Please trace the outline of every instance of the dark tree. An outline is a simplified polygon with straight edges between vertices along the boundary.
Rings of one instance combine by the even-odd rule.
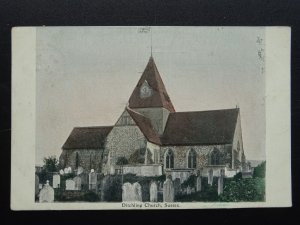
[[[45,172],[58,172],[59,168],[58,167],[59,162],[56,158],[55,156],[48,156],[50,157],[45,157],[43,160],[44,164],[43,166],[43,170],[45,170]]]

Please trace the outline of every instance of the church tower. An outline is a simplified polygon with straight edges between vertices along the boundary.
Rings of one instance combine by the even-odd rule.
[[[162,135],[170,112],[175,112],[173,105],[169,97],[165,87],[152,56],[151,56],[145,69],[132,94],[129,100],[129,108],[130,108],[142,114],[151,120],[152,125],[159,135]]]

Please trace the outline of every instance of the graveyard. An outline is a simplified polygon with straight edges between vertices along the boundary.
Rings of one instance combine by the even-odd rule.
[[[262,163],[254,173],[253,177],[243,177],[243,173],[239,173],[233,177],[225,177],[224,171],[220,170],[219,174],[214,174],[210,171],[206,176],[200,171],[193,173],[183,182],[178,178],[172,180],[171,176],[167,174],[152,177],[138,176],[134,174],[122,174],[106,175],[96,172],[92,169],[88,172],[79,167],[77,170],[73,171],[69,168],[62,169],[57,172],[40,172],[36,173],[36,185],[35,198],[36,202],[154,202],[166,202],[230,202],[253,201],[265,201],[265,181],[264,166]]]

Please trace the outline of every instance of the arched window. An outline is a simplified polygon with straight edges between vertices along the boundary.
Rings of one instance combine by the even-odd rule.
[[[218,149],[216,148],[211,152],[210,159],[210,164],[213,165],[220,165],[220,153]]]
[[[167,169],[174,168],[174,154],[172,150],[170,149],[169,149],[166,154],[166,164],[165,164]]]
[[[193,149],[191,149],[188,154],[188,168],[196,168],[197,162],[196,155],[197,157],[196,151]]]
[[[76,154],[75,161],[76,167],[77,169],[80,165],[79,160],[79,155],[77,151]]]

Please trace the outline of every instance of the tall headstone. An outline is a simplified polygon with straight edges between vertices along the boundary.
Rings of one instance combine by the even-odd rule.
[[[191,187],[189,185],[187,188],[187,195],[191,195]]]
[[[67,179],[66,182],[66,190],[75,190],[75,182],[71,179]]]
[[[44,186],[40,192],[39,198],[39,202],[43,203],[46,202],[54,202],[54,189],[49,185],[49,181],[47,179],[47,183]]]
[[[94,171],[94,169],[91,169],[91,172],[89,174],[89,190],[96,190],[97,188],[97,175]]]
[[[156,182],[152,181],[154,182],[151,182],[150,187],[150,202],[157,202],[158,200],[158,188]]]
[[[200,170],[197,172],[196,187],[196,191],[199,192],[201,191],[202,185],[201,186],[202,182],[202,179],[201,178],[202,174]]]
[[[133,190],[133,186],[128,182],[127,182],[123,184],[122,189],[122,201],[125,202],[130,201],[134,201]]]
[[[173,183],[171,179],[171,176],[168,176],[166,180],[163,185],[163,201],[166,202],[174,202],[174,187]]]
[[[136,181],[133,185],[134,197],[134,201],[142,201],[142,192],[141,185],[137,182]]]
[[[223,193],[223,189],[224,183],[223,185],[225,174],[225,173],[224,169],[221,169],[220,172],[220,174],[218,178],[218,195],[222,194]]]
[[[59,188],[60,186],[60,175],[56,174],[54,175],[53,176],[53,188]]]
[[[181,183],[180,178],[176,178],[174,181],[174,192],[175,196],[179,194],[181,190]]]
[[[213,171],[211,168],[208,172],[208,184],[211,185],[213,184]]]
[[[75,184],[75,190],[81,190],[82,185],[81,178],[78,176],[76,176],[73,180]]]
[[[37,196],[39,192],[39,178],[35,173],[35,196]]]

